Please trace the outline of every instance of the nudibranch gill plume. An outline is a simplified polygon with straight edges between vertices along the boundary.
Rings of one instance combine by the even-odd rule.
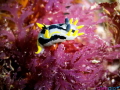
[[[34,53],[38,54],[43,52],[44,51],[44,47],[46,46],[50,46],[56,43],[65,42],[63,41],[69,40],[73,40],[77,37],[84,34],[82,31],[80,34],[78,29],[80,29],[84,27],[84,25],[77,26],[78,20],[75,20],[73,23],[73,18],[70,19],[70,20],[67,18],[65,18],[65,22],[61,24],[43,25],[45,24],[36,23],[37,25],[41,30],[38,36],[37,43],[38,51]]]

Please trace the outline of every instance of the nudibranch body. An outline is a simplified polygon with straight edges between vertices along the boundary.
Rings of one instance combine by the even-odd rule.
[[[42,53],[44,49],[44,46],[50,46],[56,43],[63,42],[67,40],[73,40],[77,37],[84,34],[85,33],[78,33],[78,29],[82,29],[80,28],[84,27],[84,25],[76,26],[76,25],[78,21],[77,19],[74,23],[72,17],[69,21],[67,17],[65,20],[65,21],[65,23],[59,24],[45,25],[38,23],[37,22],[38,28],[39,26],[41,30],[42,29],[38,36],[37,44],[38,50],[39,51],[35,52],[37,54]]]

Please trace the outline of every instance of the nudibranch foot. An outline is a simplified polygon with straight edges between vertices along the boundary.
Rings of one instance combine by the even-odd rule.
[[[43,46],[39,44],[39,41],[37,39],[37,48],[38,48],[37,52],[34,53],[37,54],[38,54],[43,52],[44,50]]]

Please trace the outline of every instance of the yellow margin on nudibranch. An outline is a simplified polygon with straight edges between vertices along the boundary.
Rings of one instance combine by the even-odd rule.
[[[49,39],[51,37],[50,34],[49,30],[45,30],[45,32],[44,37]]]
[[[43,26],[44,28],[44,25],[39,23],[36,23],[39,28],[42,29]]]
[[[81,25],[76,27],[78,28],[76,29],[80,29],[84,27],[84,25]]]
[[[81,32],[83,33],[78,33],[78,36],[80,36],[86,33]]]
[[[72,17],[69,21],[70,25],[71,23],[72,25],[73,19]]]
[[[77,19],[76,21],[72,24],[77,25],[78,21]]]
[[[37,39],[37,45],[38,51],[34,53],[36,54],[38,54],[42,51],[42,47],[39,46],[38,41]]]
[[[54,31],[56,32],[53,32],[49,35],[52,36],[53,34],[60,33],[59,31],[58,31]]]
[[[71,28],[67,34],[68,36],[72,36],[72,30]]]

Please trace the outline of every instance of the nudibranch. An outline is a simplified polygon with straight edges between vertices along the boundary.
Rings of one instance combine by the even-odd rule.
[[[44,25],[45,24],[36,23],[37,25],[41,30],[41,31],[38,36],[37,43],[38,51],[34,53],[38,54],[43,52],[44,51],[44,47],[46,46],[50,46],[56,43],[65,42],[63,41],[69,40],[73,40],[77,37],[84,34],[82,31],[80,34],[78,29],[80,29],[84,27],[84,25],[77,26],[76,24],[78,23],[78,20],[75,20],[73,23],[73,18],[70,19],[70,20],[67,18],[66,18],[64,23],[60,24]]]

